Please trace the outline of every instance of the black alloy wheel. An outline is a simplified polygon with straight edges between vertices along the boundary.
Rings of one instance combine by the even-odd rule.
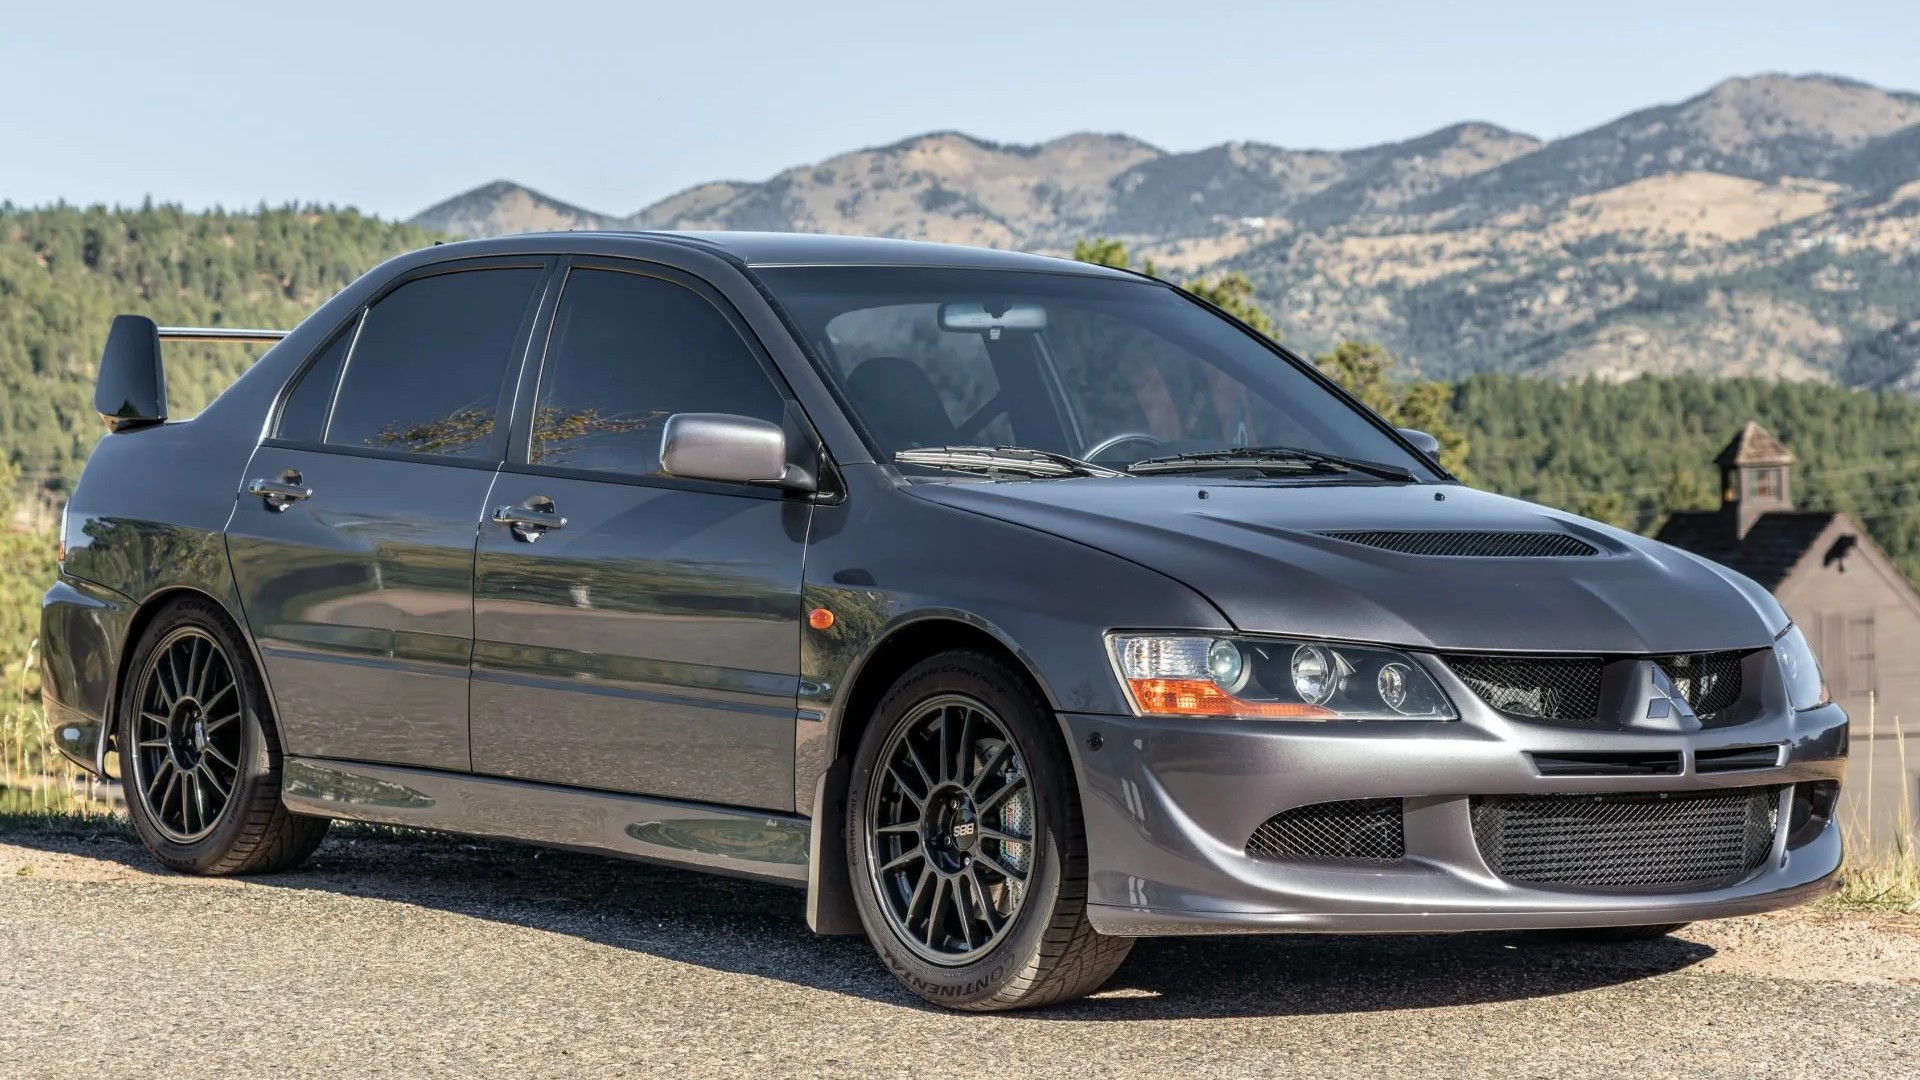
[[[231,664],[217,641],[200,627],[188,625],[171,631],[150,654],[140,675],[137,717],[134,722],[135,743],[129,755],[130,782],[150,819],[167,841],[190,845],[210,834],[230,803],[241,773],[243,719],[239,685]]]
[[[1071,758],[1055,712],[1026,672],[1004,656],[964,648],[929,657],[900,674],[868,719],[852,764],[844,810],[846,850],[854,898],[866,935],[888,970],[910,991],[941,1006],[973,1011],[1039,1007],[1081,997],[1099,988],[1127,956],[1133,939],[1095,932],[1089,917],[1085,826]]]
[[[886,768],[875,773],[875,791],[869,802],[870,867],[890,926],[915,953],[935,964],[965,963],[976,952],[994,947],[1007,934],[1025,899],[1037,824],[1026,768],[999,718],[982,701],[959,694],[944,694],[920,703],[895,731],[880,756]]]
[[[279,871],[298,865],[320,844],[330,823],[327,818],[291,813],[281,799],[283,756],[265,685],[240,630],[221,606],[202,595],[165,600],[135,644],[117,700],[113,737],[119,755],[130,823],[155,859],[172,870],[203,875],[231,875]]]

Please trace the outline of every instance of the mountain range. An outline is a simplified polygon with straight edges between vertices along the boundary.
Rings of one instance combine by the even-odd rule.
[[[1243,271],[1291,344],[1313,350],[1351,336],[1381,341],[1431,377],[1492,370],[1619,379],[1643,372],[1759,375],[1920,392],[1920,95],[1830,76],[1764,75],[1725,81],[1689,100],[1645,108],[1590,130],[1547,141],[1482,122],[1464,122],[1406,141],[1349,150],[1300,150],[1247,141],[1172,153],[1123,134],[1073,134],[1037,145],[1002,145],[955,132],[935,132],[789,169],[763,181],[712,181],[622,217],[580,208],[504,180],[485,185],[424,210],[410,224],[464,237],[543,229],[759,229],[857,233],[1066,253],[1077,239],[1111,236],[1179,278]]]

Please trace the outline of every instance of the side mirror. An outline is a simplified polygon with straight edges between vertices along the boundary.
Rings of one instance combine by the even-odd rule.
[[[118,431],[165,422],[168,415],[167,395],[158,327],[146,316],[122,314],[114,319],[104,348],[96,381],[94,401],[96,410],[111,430]]]
[[[682,478],[737,483],[781,483],[788,480],[790,470],[786,437],[780,425],[744,416],[712,413],[678,413],[668,418],[662,437],[660,463],[664,474]]]
[[[1437,461],[1441,447],[1438,439],[1429,433],[1415,429],[1407,428],[1398,428],[1397,432],[1428,457]]]

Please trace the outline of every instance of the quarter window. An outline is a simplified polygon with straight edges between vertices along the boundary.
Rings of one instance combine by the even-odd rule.
[[[303,372],[285,402],[274,433],[278,438],[307,442],[319,442],[323,439],[328,411],[332,403],[342,367],[353,338],[353,327],[349,326],[339,334]]]
[[[505,375],[537,299],[537,288],[544,272],[536,268],[502,268],[442,274],[407,282],[371,307],[348,361],[324,440],[329,445],[467,458],[485,457],[492,438]]]
[[[567,278],[542,374],[529,452],[531,464],[636,475],[658,475],[661,436],[668,416],[684,412],[730,413],[780,423],[785,401],[749,346],[719,309],[692,289],[661,278],[610,270],[576,269]]]

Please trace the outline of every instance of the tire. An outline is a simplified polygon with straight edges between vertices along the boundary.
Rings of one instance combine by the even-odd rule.
[[[292,814],[281,802],[282,754],[263,683],[244,641],[220,607],[196,596],[171,602],[151,622],[132,656],[117,702],[115,732],[129,819],[152,857],[173,871],[218,876],[279,872],[299,865],[320,844],[330,819]]]
[[[912,992],[932,1003],[959,1010],[988,1011],[1047,1006],[1097,991],[1127,957],[1133,939],[1099,935],[1086,919],[1087,859],[1082,815],[1070,761],[1051,709],[1024,676],[999,659],[976,651],[954,651],[928,658],[904,674],[884,696],[863,736],[849,783],[846,836],[853,892],[866,935],[887,968]]]
[[[1654,940],[1668,935],[1686,927],[1690,923],[1674,923],[1633,926],[1572,928],[1538,931],[1540,935],[1558,941],[1596,944],[1623,943]]]

